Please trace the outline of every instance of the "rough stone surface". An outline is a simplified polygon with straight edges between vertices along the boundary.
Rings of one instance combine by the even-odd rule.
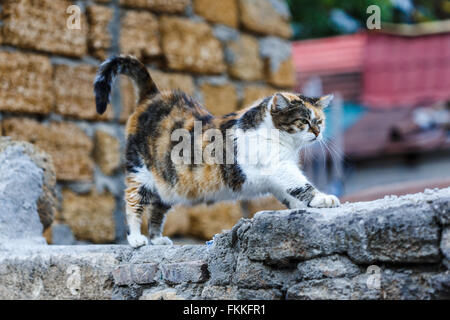
[[[256,38],[248,35],[241,35],[237,41],[230,42],[226,48],[226,58],[228,65],[229,74],[233,77],[242,80],[251,81],[262,80],[264,77],[264,63],[259,54],[259,43]]]
[[[184,298],[178,295],[177,290],[175,289],[161,289],[157,288],[159,289],[153,289],[145,290],[139,300],[184,300]]]
[[[203,22],[195,22],[189,19],[174,17],[162,17],[160,23],[162,38],[162,44],[163,52],[168,64],[169,68],[176,70],[190,71],[196,73],[215,74],[222,73],[225,69],[223,53],[220,41],[213,36],[212,30],[208,24]]]
[[[67,20],[70,16],[66,14],[66,9],[72,4],[71,1],[62,0],[58,1],[52,0],[43,0],[39,1],[29,0],[7,0],[2,2],[2,42],[11,45],[26,49],[36,50],[74,57],[80,57],[86,53],[87,49],[87,25],[84,13],[80,15],[80,29],[71,29],[67,27]]]
[[[283,295],[281,291],[277,289],[249,289],[234,287],[208,286],[206,286],[202,293],[202,299],[211,300],[279,300],[283,298]]]
[[[205,82],[200,86],[200,90],[204,100],[204,104],[209,111],[214,115],[219,116],[236,111],[237,107],[237,94],[236,89],[234,85],[229,83],[221,84],[217,84]]]
[[[450,260],[450,228],[448,227],[444,229],[441,236],[441,240],[440,247],[443,254],[447,260]]]
[[[195,261],[183,262],[175,263],[163,264],[161,266],[162,279],[172,284],[189,283],[194,283],[203,282],[207,280],[209,276],[206,262],[199,260],[201,261]]]
[[[52,85],[51,78],[53,70],[49,59],[44,56],[33,54],[27,54],[15,52],[0,52],[0,75],[1,79],[0,88],[0,111],[17,112],[43,114],[47,114],[51,111],[53,102]]]
[[[132,285],[133,283],[140,284],[149,284],[154,283],[157,281],[156,277],[158,273],[159,269],[157,264],[153,263],[143,263],[141,264],[132,264],[122,265],[113,270],[112,275],[113,273],[114,280],[117,285]]]
[[[95,133],[94,140],[95,147],[94,148],[94,159],[101,169],[104,174],[108,175],[112,175],[120,167],[121,161],[120,144],[119,140],[115,137],[106,132],[98,129]]]
[[[108,246],[50,246],[42,247],[38,246],[14,248],[0,248],[0,299],[110,299],[113,293],[114,280],[111,273],[114,267],[119,265],[129,248],[120,246]]]
[[[191,0],[178,0],[174,1],[160,0],[120,0],[119,3],[121,5],[134,8],[149,9],[156,12],[167,13],[182,13],[191,2]]]
[[[120,45],[122,53],[134,55],[139,59],[144,59],[153,57],[161,54],[159,29],[158,18],[149,12],[141,11],[135,11],[127,10],[123,15],[121,22]]]
[[[42,236],[43,228],[37,210],[37,203],[40,196],[43,191],[43,170],[35,164],[31,158],[25,154],[22,147],[13,145],[5,148],[0,153],[0,244],[11,243],[17,243],[44,244],[45,240]]]
[[[78,240],[87,240],[96,243],[110,243],[114,241],[115,237],[115,223],[114,219],[115,201],[114,196],[108,193],[100,194],[94,191],[83,195],[78,195],[67,189],[62,190],[63,198],[62,208],[61,212],[62,218],[69,226]]]
[[[36,246],[32,247],[0,245],[0,298],[25,298],[133,299],[340,299],[450,299],[450,272],[443,263],[448,232],[438,219],[444,212],[444,202],[450,201],[450,188],[401,197],[390,197],[366,203],[348,203],[337,209],[312,209],[257,213],[253,219],[243,219],[229,231],[216,235],[213,243],[209,242],[205,245],[165,246],[147,246],[136,249],[126,246]]]
[[[357,206],[350,204],[338,209],[331,209],[324,212],[315,209],[272,212],[262,212],[257,214],[249,227],[251,231],[246,233],[249,249],[248,253],[249,258],[270,263],[282,263],[294,259],[302,260],[337,253],[347,253],[352,260],[362,263],[372,263],[378,261],[388,261],[402,263],[427,262],[436,262],[438,258],[439,227],[436,223],[433,211],[427,203],[416,205],[404,198],[396,201],[382,200],[371,202],[369,208],[363,205]]]
[[[26,118],[7,118],[2,121],[2,129],[3,135],[9,136],[15,140],[23,140],[33,144],[50,154],[53,160],[58,180],[71,180],[76,181],[91,180],[93,172],[93,162],[90,156],[93,146],[91,139],[80,129],[74,124],[66,122],[52,122],[48,124],[42,124],[34,120]]]
[[[287,4],[280,0],[240,0],[239,3],[240,4],[241,22],[246,29],[263,34],[271,34],[285,38],[289,38],[292,33],[289,23],[289,11],[287,8]]]
[[[194,0],[194,8],[196,13],[206,18],[208,21],[223,24],[236,28],[239,21],[237,1],[235,0],[221,0],[217,1],[205,0]]]
[[[86,12],[89,25],[88,42],[88,47],[91,54],[99,59],[104,60],[108,57],[108,50],[110,50],[112,43],[112,37],[108,29],[113,18],[113,9],[104,6],[98,5],[87,6]]]
[[[94,102],[95,98],[92,88],[92,84],[95,78],[96,71],[96,67],[89,65],[67,66],[69,65],[59,65],[55,67],[53,87],[55,94],[55,112],[62,115],[72,118],[91,120],[111,120],[114,116],[112,108],[108,108],[104,115],[99,115],[96,111]]]
[[[20,141],[12,141],[10,138],[0,137],[0,154],[10,148],[20,149],[21,157],[26,156],[30,158],[36,166],[40,168],[43,174],[42,181],[42,189],[37,202],[37,209],[41,223],[42,223],[44,230],[48,228],[52,223],[59,206],[59,202],[57,198],[58,193],[56,187],[56,179],[55,170],[52,159],[49,155],[38,148],[26,142]]]
[[[311,280],[325,278],[334,278],[346,276],[351,276],[359,274],[361,271],[359,267],[344,256],[336,255],[330,256],[314,259],[303,262],[301,262],[297,265],[298,277],[299,280]]]

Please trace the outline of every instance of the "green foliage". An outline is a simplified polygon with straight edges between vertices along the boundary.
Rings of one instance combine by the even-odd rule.
[[[335,35],[345,33],[345,31],[338,27],[330,18],[330,13],[336,9],[342,10],[348,16],[356,22],[363,28],[369,15],[366,12],[368,6],[373,5],[378,5],[381,10],[381,21],[400,23],[413,23],[450,18],[450,0],[413,0],[414,9],[406,13],[394,7],[390,0],[287,0],[292,16],[292,24],[294,31],[294,39],[300,39],[322,37]]]

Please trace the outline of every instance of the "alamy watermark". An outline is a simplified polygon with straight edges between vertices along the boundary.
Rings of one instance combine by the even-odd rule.
[[[171,161],[176,165],[209,164],[228,165],[237,163],[259,167],[268,167],[271,162],[279,162],[279,157],[280,136],[279,130],[275,129],[260,130],[256,131],[252,130],[245,131],[241,129],[229,129],[222,131],[216,128],[211,128],[203,130],[202,121],[194,121],[193,132],[183,128],[173,130],[170,137],[172,142]]]
[[[381,29],[381,8],[377,5],[371,5],[367,7],[366,13],[371,15],[367,18],[366,23],[366,25],[367,29],[372,30],[377,29]]]
[[[66,21],[66,27],[71,30],[81,30],[81,8],[77,5],[69,5],[71,6],[67,7],[66,12],[69,16]]]
[[[380,290],[381,288],[381,268],[375,265],[371,265],[367,267],[366,273],[368,276],[366,282],[368,289],[375,290]]]

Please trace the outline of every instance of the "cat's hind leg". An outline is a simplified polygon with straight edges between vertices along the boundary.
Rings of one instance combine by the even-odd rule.
[[[164,237],[162,234],[165,218],[166,214],[170,207],[164,204],[159,201],[156,201],[151,203],[148,207],[148,212],[149,216],[148,221],[148,231],[151,244],[158,245],[172,245],[172,241],[168,237]]]
[[[148,202],[145,198],[145,193],[142,192],[143,188],[140,184],[134,181],[133,179],[127,178],[127,187],[125,191],[126,211],[126,215],[128,227],[128,233],[127,238],[128,242],[132,247],[137,248],[148,244],[148,240],[146,236],[141,233],[142,215],[148,206]]]

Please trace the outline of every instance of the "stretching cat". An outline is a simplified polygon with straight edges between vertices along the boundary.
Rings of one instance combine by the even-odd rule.
[[[329,95],[318,98],[310,98],[297,94],[281,92],[256,102],[253,106],[221,117],[215,117],[194,99],[180,91],[160,92],[143,64],[132,56],[118,56],[105,61],[100,66],[94,84],[97,111],[100,115],[106,110],[113,81],[118,74],[128,75],[136,86],[138,103],[135,111],[128,119],[126,127],[127,144],[126,149],[126,215],[129,228],[128,241],[133,248],[148,244],[148,239],[140,232],[142,212],[149,213],[149,235],[151,244],[172,244],[171,240],[161,235],[166,212],[176,203],[193,204],[225,200],[246,199],[271,193],[289,208],[297,208],[307,205],[313,207],[333,207],[341,205],[337,197],[320,192],[310,184],[299,168],[299,151],[301,147],[321,139],[325,124],[323,109],[328,105],[333,97]],[[202,161],[201,154],[209,140],[204,137],[208,130],[221,133],[225,142],[212,152],[212,157],[222,156],[228,160],[221,162]],[[177,129],[186,132],[191,146],[175,153],[187,162],[174,161],[174,150],[180,139],[173,139],[173,134]],[[267,155],[260,144],[245,145],[246,137],[257,137],[273,150],[277,150],[276,154]],[[242,156],[250,147],[254,148],[250,155],[257,158],[255,163],[251,163]],[[277,139],[266,132],[278,132]],[[195,130],[200,130],[200,137],[196,137]],[[200,144],[200,162],[198,150]],[[220,141],[216,135],[215,140]]]

